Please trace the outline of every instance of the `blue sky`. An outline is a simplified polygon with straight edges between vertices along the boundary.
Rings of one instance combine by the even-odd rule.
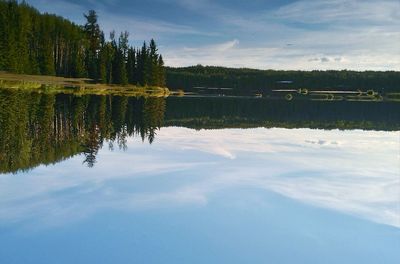
[[[59,14],[80,23],[84,22],[82,13],[90,9],[98,11],[103,29],[107,32],[113,29],[117,31],[128,30],[135,45],[153,37],[159,44],[167,65],[174,66],[184,66],[197,64],[268,69],[344,69],[367,70],[400,70],[400,2],[396,0],[300,0],[296,1],[290,0],[255,0],[251,1],[229,0],[148,0],[144,1],[112,0],[27,0],[40,10]]]

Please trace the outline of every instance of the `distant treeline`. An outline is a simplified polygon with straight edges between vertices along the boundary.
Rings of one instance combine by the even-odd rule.
[[[229,68],[197,65],[197,66],[178,68],[167,68],[167,86],[171,89],[182,89],[186,91],[196,90],[195,87],[226,88],[233,88],[234,92],[243,94],[252,93],[267,93],[273,89],[298,88],[321,89],[358,90],[366,90],[371,89],[383,93],[387,92],[400,91],[400,72],[390,71],[383,72],[371,71],[358,72],[345,70],[339,71],[289,71],[259,70],[243,68]]]
[[[110,33],[110,39],[106,41],[104,33],[100,28],[97,22],[97,13],[91,9],[85,16],[87,20],[86,24],[82,26],[76,24],[59,16],[46,13],[42,14],[34,8],[23,2],[0,0],[0,70],[29,74],[53,75],[69,77],[88,77],[98,82],[120,84],[134,84],[156,86],[165,86],[165,72],[163,58],[158,53],[156,43],[152,39],[148,46],[145,41],[141,48],[135,48],[129,45],[128,32],[123,32],[117,38],[114,31]]]

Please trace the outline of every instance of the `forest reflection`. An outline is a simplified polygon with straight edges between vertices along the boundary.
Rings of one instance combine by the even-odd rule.
[[[40,165],[53,164],[79,154],[84,154],[83,163],[90,167],[95,166],[97,153],[106,144],[111,150],[115,148],[126,149],[128,137],[139,137],[145,142],[151,143],[155,140],[157,130],[164,126],[178,126],[199,129],[210,129],[268,127],[331,129],[348,129],[385,130],[389,131],[400,130],[400,104],[396,103],[346,102],[275,101],[252,98],[175,97],[168,98],[107,96],[52,94],[3,90],[0,93],[0,173],[13,173],[28,170]]]
[[[64,160],[82,152],[85,157],[84,163],[91,167],[95,164],[98,151],[103,147],[104,142],[108,142],[108,146],[111,150],[116,146],[122,149],[126,149],[126,139],[131,136],[138,136],[150,143],[154,140],[156,131],[162,125],[165,109],[165,100],[161,98],[148,98],[97,96],[75,96],[59,94],[57,95],[33,93],[25,93],[10,91],[0,91],[0,172],[4,173],[30,169],[41,164],[50,164]]]

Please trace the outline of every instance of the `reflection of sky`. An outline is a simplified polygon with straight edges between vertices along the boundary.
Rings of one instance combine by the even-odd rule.
[[[302,129],[251,129],[205,130],[197,131],[184,128],[161,128],[152,146],[133,138],[128,141],[128,150],[111,152],[105,147],[98,156],[98,162],[92,170],[82,165],[83,157],[79,156],[53,166],[39,167],[28,173],[0,175],[0,247],[7,245],[7,253],[0,250],[0,259],[11,260],[13,242],[23,248],[36,241],[38,248],[49,246],[55,241],[63,241],[80,252],[82,246],[100,257],[99,250],[110,251],[112,246],[134,244],[138,251],[133,258],[127,248],[118,248],[126,260],[165,263],[162,259],[175,263],[204,263],[215,262],[240,263],[263,262],[269,258],[275,263],[292,263],[296,257],[310,263],[356,263],[376,263],[378,259],[385,259],[389,263],[396,263],[400,258],[398,251],[400,244],[400,221],[399,132],[329,131]],[[86,253],[75,260],[96,260],[91,254]],[[181,252],[188,247],[187,243],[193,243],[193,252]],[[30,248],[32,260],[40,256]],[[42,263],[51,263],[54,252]],[[152,250],[161,251],[159,256],[151,255]],[[81,241],[72,244],[73,238]]]

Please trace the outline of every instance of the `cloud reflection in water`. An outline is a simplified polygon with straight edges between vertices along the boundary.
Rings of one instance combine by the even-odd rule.
[[[42,166],[26,173],[0,175],[0,221],[8,223],[27,220],[48,225],[58,225],[88,217],[100,210],[131,210],[190,205],[207,206],[212,194],[225,190],[245,187],[275,192],[304,203],[341,212],[383,224],[400,227],[399,198],[399,132],[352,131],[297,129],[249,129],[197,130],[169,127],[160,130],[152,146],[135,139],[128,139],[128,151],[110,151],[105,147],[98,156],[98,163],[91,169],[82,166],[82,157],[76,157],[53,166]]]

